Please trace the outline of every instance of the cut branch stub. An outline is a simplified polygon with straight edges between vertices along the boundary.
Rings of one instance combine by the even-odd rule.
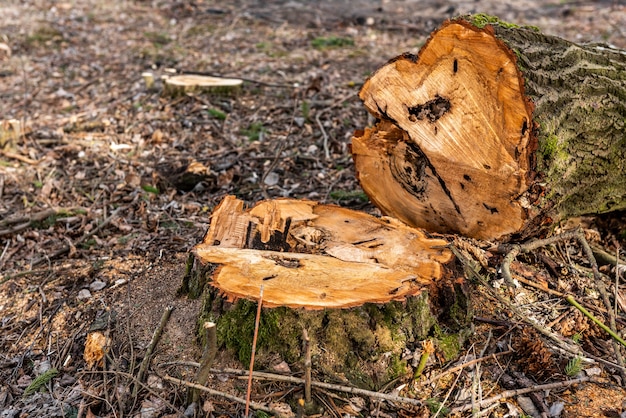
[[[365,214],[334,206],[318,204],[314,202],[285,199],[261,202],[250,210],[244,210],[242,202],[229,195],[213,212],[210,229],[203,242],[195,247],[194,252],[203,262],[221,264],[213,276],[211,285],[217,288],[231,301],[242,298],[256,301],[260,291],[260,285],[264,285],[264,307],[280,306],[311,309],[346,308],[371,303],[383,303],[416,295],[423,289],[445,275],[442,266],[453,258],[445,240],[427,238],[424,233],[388,218],[381,219]]]

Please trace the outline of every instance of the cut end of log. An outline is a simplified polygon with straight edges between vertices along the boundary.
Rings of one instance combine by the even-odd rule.
[[[381,219],[344,208],[307,201],[283,199],[262,202],[246,211],[241,200],[228,195],[213,212],[210,228],[203,242],[194,248],[195,255],[204,262],[220,264],[213,276],[211,285],[217,288],[231,301],[238,299],[257,300],[263,285],[263,305],[269,307],[281,306],[310,309],[347,308],[370,303],[381,303],[404,300],[419,293],[431,284],[444,276],[442,265],[453,260],[445,240],[429,238],[423,232],[388,218]]]
[[[536,147],[532,123],[532,106],[524,93],[524,82],[517,65],[516,55],[506,44],[497,38],[489,25],[479,28],[463,20],[447,21],[433,34],[418,56],[406,53],[390,61],[368,79],[361,90],[360,96],[369,112],[380,120],[374,128],[358,132],[353,136],[352,150],[360,183],[372,201],[386,214],[397,218],[412,226],[447,233],[460,233],[474,238],[491,239],[518,232],[527,218],[525,201],[521,198],[528,188],[532,168],[531,155]]]

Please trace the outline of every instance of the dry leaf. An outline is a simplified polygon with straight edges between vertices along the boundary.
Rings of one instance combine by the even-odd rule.
[[[85,344],[85,348],[83,357],[90,369],[95,366],[99,367],[103,367],[103,359],[109,345],[109,340],[102,332],[93,332],[88,335]]]

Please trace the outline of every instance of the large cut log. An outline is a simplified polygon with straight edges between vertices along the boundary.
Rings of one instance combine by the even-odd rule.
[[[445,328],[456,332],[467,327],[468,311],[460,272],[445,240],[433,237],[390,218],[379,218],[343,208],[306,201],[283,199],[262,202],[247,211],[241,201],[229,195],[213,212],[210,227],[203,241],[195,247],[184,285],[185,293],[202,294],[204,305],[199,323],[209,320],[216,323],[218,342],[235,351],[243,362],[248,362],[251,351],[256,305],[261,297],[262,308],[256,362],[261,368],[279,357],[296,366],[302,365],[303,328],[310,337],[315,370],[335,378],[346,379],[357,385],[372,388],[411,370],[411,361],[403,357],[421,347],[420,342],[430,336],[436,340],[443,360],[453,357],[460,346],[460,333],[446,336],[435,325],[442,315],[448,318]]]
[[[543,34],[534,28],[514,26],[483,15],[447,21],[432,35],[417,56],[407,53],[391,60],[375,72],[361,88],[360,97],[369,112],[379,120],[376,126],[354,133],[352,151],[360,183],[370,198],[383,212],[412,226],[484,239],[522,238],[537,233],[544,226],[569,217],[626,209],[626,52],[599,45],[578,45],[556,37]]]

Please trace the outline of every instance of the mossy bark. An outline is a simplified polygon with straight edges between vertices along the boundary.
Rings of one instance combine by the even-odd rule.
[[[351,384],[365,389],[377,389],[393,379],[412,376],[417,364],[422,340],[433,339],[437,348],[437,358],[444,362],[454,359],[471,331],[471,311],[463,283],[453,284],[448,280],[403,301],[393,301],[383,304],[368,303],[361,306],[343,309],[308,310],[285,307],[262,308],[255,359],[255,369],[263,369],[284,360],[296,371],[303,370],[304,360],[302,330],[306,329],[311,340],[313,369],[316,378]],[[187,277],[206,284],[202,295],[203,305],[198,320],[198,333],[205,320],[216,322],[218,346],[229,350],[245,365],[249,364],[252,344],[257,302],[244,299],[229,302],[212,283],[207,269],[198,264],[199,269],[191,271]]]
[[[524,78],[525,92],[534,105],[533,118],[536,132],[538,148],[535,154],[537,179],[534,184],[545,184],[545,194],[538,204],[539,209],[550,207],[555,220],[586,214],[602,213],[626,208],[626,51],[599,44],[580,45],[527,28],[513,28],[500,24],[493,24],[494,34],[516,53],[518,67]]]

